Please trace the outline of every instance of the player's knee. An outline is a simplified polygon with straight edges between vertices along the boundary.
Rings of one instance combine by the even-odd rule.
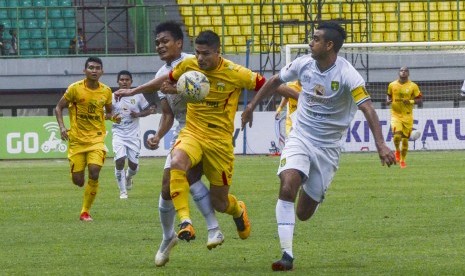
[[[125,162],[125,158],[123,156],[122,158],[115,160],[115,166],[117,170],[121,170],[124,169]]]
[[[315,211],[303,210],[297,210],[296,213],[297,218],[301,221],[305,221],[309,219],[313,216],[314,212]]]
[[[83,176],[77,175],[73,175],[72,178],[73,184],[74,184],[80,187],[83,187],[85,183],[84,178]]]

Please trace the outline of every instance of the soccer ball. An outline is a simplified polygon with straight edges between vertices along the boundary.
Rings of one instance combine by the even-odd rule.
[[[414,141],[420,138],[421,136],[421,132],[417,130],[416,130],[412,132],[410,136],[410,139]]]
[[[206,76],[202,73],[197,71],[188,71],[183,74],[178,80],[176,86],[177,91],[182,97],[186,99],[187,102],[199,102],[203,100],[208,94],[210,89],[210,85],[209,81]]]

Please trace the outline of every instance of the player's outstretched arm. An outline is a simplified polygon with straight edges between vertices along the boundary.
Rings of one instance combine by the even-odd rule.
[[[359,105],[359,109],[363,112],[375,140],[375,145],[376,145],[380,160],[383,166],[386,165],[389,167],[394,164],[396,164],[394,152],[390,150],[390,149],[386,144],[383,137],[379,120],[379,118],[372,104],[371,100],[368,100]]]
[[[152,92],[160,90],[160,88],[164,82],[169,80],[169,75],[167,74],[156,78],[155,78],[146,83],[131,89],[120,89],[114,92],[115,98],[117,100],[122,97],[136,95],[134,94],[145,93],[152,93]]]
[[[253,118],[253,112],[257,104],[266,97],[270,95],[275,92],[282,83],[277,73],[269,79],[260,89],[250,102],[248,103],[241,116],[242,126],[243,130],[245,126],[248,122],[250,128],[252,126]],[[299,93],[293,91],[297,94]],[[289,96],[291,95],[286,95]]]

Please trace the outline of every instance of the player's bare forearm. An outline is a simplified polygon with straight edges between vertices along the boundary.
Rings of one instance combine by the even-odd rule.
[[[271,77],[261,88],[253,98],[250,102],[249,104],[252,109],[253,110],[260,101],[274,93],[280,91],[284,94],[286,94],[282,96],[294,98],[296,94],[298,99],[298,93],[294,90],[288,87],[287,88],[289,89],[282,88],[281,88],[277,91],[279,86],[283,83],[282,82],[277,74]],[[287,89],[294,91],[295,95],[291,92]]]
[[[276,90],[277,93],[286,98],[286,99],[291,98],[298,100],[299,96],[299,93],[292,88],[286,85],[280,85]]]
[[[174,123],[174,114],[168,103],[166,99],[161,100],[161,106],[162,114],[159,125],[156,135],[160,137],[160,139],[164,137],[166,134],[172,127]]]
[[[364,114],[374,138],[376,147],[381,161],[383,166],[385,164],[388,166],[395,164],[395,158],[394,154],[385,143],[384,138],[382,134],[379,118],[372,104],[371,100],[368,100],[360,105],[359,108]]]

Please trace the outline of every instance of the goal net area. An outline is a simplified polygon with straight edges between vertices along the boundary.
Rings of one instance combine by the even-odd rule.
[[[423,95],[423,103],[414,109],[414,131],[421,132],[417,140],[411,139],[411,149],[438,150],[465,149],[465,97],[460,96],[460,91],[465,79],[465,42],[401,42],[397,43],[364,43],[344,44],[338,55],[347,59],[358,71],[366,81],[366,87],[372,99],[380,119],[384,136],[388,144],[392,145],[392,133],[390,129],[390,106],[386,106],[386,94],[389,83],[398,79],[399,69],[404,66],[408,67],[410,72],[410,80],[417,83]],[[375,146],[367,123],[360,111],[357,114],[348,131],[344,149],[348,151],[375,150]],[[310,54],[309,44],[290,44],[283,47],[283,59],[288,63],[301,55]]]

